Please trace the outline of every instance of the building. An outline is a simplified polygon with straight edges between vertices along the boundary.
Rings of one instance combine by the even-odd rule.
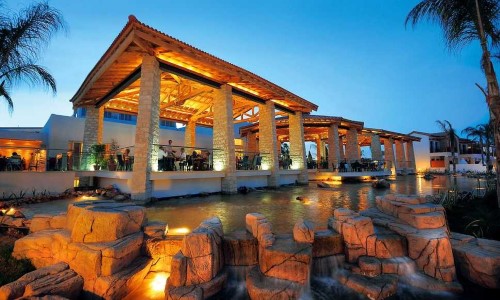
[[[443,132],[433,133],[427,133],[414,131],[409,134],[420,138],[420,141],[414,144],[416,167],[418,172],[424,172],[427,170],[439,172],[452,171],[453,160],[455,161],[457,172],[465,172],[469,171],[476,172],[486,172],[487,168],[485,155],[486,149],[481,149],[480,145],[475,141],[461,138],[457,136],[455,138],[455,148],[451,150],[449,139],[447,134]],[[494,148],[490,149],[491,157],[491,161],[493,164],[495,160],[494,156]]]

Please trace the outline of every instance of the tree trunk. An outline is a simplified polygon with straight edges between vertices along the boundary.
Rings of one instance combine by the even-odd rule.
[[[500,167],[500,130],[499,126],[500,116],[500,93],[497,79],[487,46],[487,40],[484,31],[479,8],[479,0],[475,1],[478,20],[478,29],[483,55],[482,63],[485,74],[486,75],[488,92],[487,103],[489,107],[491,115],[495,118],[493,120],[496,160],[496,168],[497,178],[496,182],[497,192],[497,204],[500,209]]]

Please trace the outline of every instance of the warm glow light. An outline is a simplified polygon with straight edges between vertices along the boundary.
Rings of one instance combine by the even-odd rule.
[[[217,161],[213,163],[215,164],[214,165],[213,167],[215,171],[222,171],[224,168],[224,164],[222,162],[218,161]]]
[[[3,209],[1,210],[2,214],[4,214],[8,211],[5,209]]]
[[[300,169],[300,165],[299,163],[293,162],[291,168],[293,170],[298,170]]]
[[[167,278],[168,278],[166,274],[164,273],[158,273],[153,280],[150,285],[151,290],[154,292],[164,292],[166,284]]]
[[[262,163],[261,165],[261,169],[264,170],[269,170],[270,169],[269,164],[265,163]]]
[[[342,179],[342,177],[340,176],[333,176],[332,179],[334,181],[341,181]]]
[[[14,208],[10,208],[5,214],[9,216],[11,216],[15,214],[16,210]]]
[[[230,82],[229,84],[228,82],[228,84],[241,90],[257,96],[259,96],[259,93],[243,86],[239,85],[240,84]]]
[[[170,228],[168,231],[168,235],[185,235],[189,233],[190,233],[190,229],[186,227],[181,227],[179,228]]]

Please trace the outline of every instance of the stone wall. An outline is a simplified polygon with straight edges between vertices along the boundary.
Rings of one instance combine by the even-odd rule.
[[[364,294],[372,299],[381,299],[393,296],[401,285],[417,287],[432,292],[461,292],[461,285],[456,281],[455,266],[457,262],[463,275],[484,286],[498,289],[499,244],[494,242],[453,234],[451,241],[442,206],[433,204],[420,197],[390,194],[376,199],[376,207],[358,213],[350,210],[341,208],[334,210],[325,230],[322,225],[305,220],[298,220],[290,234],[275,234],[270,223],[263,214],[251,213],[246,215],[246,228],[224,235],[222,223],[217,217],[203,221],[200,226],[184,237],[165,236],[165,223],[153,222],[145,223],[144,208],[126,203],[119,204],[108,201],[80,202],[70,205],[67,214],[55,216],[37,216],[30,223],[31,234],[17,241],[13,255],[17,258],[29,258],[38,269],[64,261],[83,280],[83,292],[107,299],[118,299],[142,287],[157,274],[171,274],[165,284],[166,299],[206,299],[222,291],[226,285],[227,277],[232,267],[244,267],[245,288],[251,299],[285,298],[298,299],[309,284],[311,276],[327,276],[339,281],[348,289]]]

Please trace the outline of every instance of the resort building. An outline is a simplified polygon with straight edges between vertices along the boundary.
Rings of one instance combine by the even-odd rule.
[[[457,172],[465,172],[469,171],[476,172],[487,172],[487,149],[481,147],[478,142],[461,138],[455,135],[455,148],[451,148],[448,135],[444,132],[434,133],[428,133],[413,131],[409,135],[421,138],[419,142],[415,143],[414,147],[417,171],[420,172],[425,172],[426,170],[440,172],[452,172],[453,159],[455,160]],[[494,154],[495,152],[493,146],[488,150],[491,155],[490,159],[492,166],[495,161]]]
[[[250,72],[211,55],[147,26],[132,17],[88,75],[71,100],[75,112],[73,117],[52,115],[43,128],[3,130],[5,156],[9,156],[16,149],[24,157],[31,156],[25,166],[16,168],[41,172],[56,170],[63,174],[42,177],[65,188],[71,186],[115,185],[123,192],[130,193],[133,200],[143,202],[151,199],[191,194],[216,192],[235,193],[239,187],[275,187],[288,184],[307,184],[308,180],[334,177],[383,176],[398,173],[415,173],[413,142],[420,141],[418,137],[377,129],[364,128],[364,123],[337,117],[310,115],[318,108],[315,104]],[[17,176],[2,174],[0,190],[14,187],[16,183],[28,180],[18,178],[34,172],[19,172]],[[306,142],[316,144],[315,159],[306,150]],[[184,172],[188,170],[199,170],[204,172]],[[11,165],[14,160],[10,158],[6,161]]]

